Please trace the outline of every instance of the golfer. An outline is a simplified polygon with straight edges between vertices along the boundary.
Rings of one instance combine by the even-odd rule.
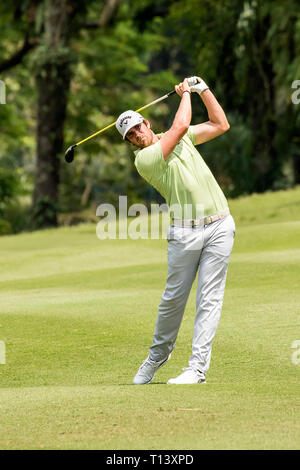
[[[168,207],[175,207],[171,225],[168,230],[168,273],[166,285],[159,307],[152,345],[149,350],[149,355],[143,362],[133,380],[133,384],[138,385],[150,383],[158,369],[167,362],[173,350],[193,282],[198,274],[194,329],[192,352],[188,365],[178,377],[169,379],[167,384],[186,384],[205,383],[211,357],[212,343],[219,321],[223,300],[229,257],[232,250],[235,231],[235,224],[229,210],[226,198],[208,167],[195,147],[226,132],[230,127],[222,108],[213,94],[203,80],[198,77],[192,77],[177,85],[175,89],[181,100],[171,128],[166,133],[154,134],[150,122],[138,113],[130,110],[121,114],[116,123],[116,127],[123,137],[136,147],[135,154],[135,165],[140,175],[165,197]],[[190,126],[192,113],[191,100],[191,91],[199,94],[206,108],[208,115],[208,121]]]

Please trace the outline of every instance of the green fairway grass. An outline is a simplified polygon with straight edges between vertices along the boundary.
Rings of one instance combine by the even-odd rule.
[[[300,439],[299,413],[300,409],[299,389],[300,365],[292,361],[293,342],[300,339],[300,191],[298,187],[292,190],[250,196],[228,201],[236,224],[236,238],[230,261],[221,320],[214,340],[211,364],[206,385],[168,386],[165,381],[179,374],[190,356],[195,308],[195,284],[192,290],[172,358],[157,374],[149,386],[132,386],[132,380],[151,343],[157,312],[167,275],[166,240],[99,240],[96,236],[96,225],[90,224],[0,237],[1,272],[0,279],[0,341],[4,341],[6,349],[6,364],[0,364],[0,449],[298,449]]]

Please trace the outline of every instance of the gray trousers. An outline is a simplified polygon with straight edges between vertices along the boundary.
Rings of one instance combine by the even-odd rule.
[[[153,343],[150,349],[150,359],[159,361],[167,357],[174,347],[190,291],[198,272],[197,294],[196,299],[196,314],[194,324],[194,333],[192,345],[192,354],[189,360],[189,365],[205,374],[210,365],[212,342],[218,325],[222,307],[229,257],[232,250],[235,231],[235,224],[231,214],[226,217],[208,225],[195,227],[184,227],[170,226],[168,232],[168,276],[165,290],[162,296],[153,338]]]

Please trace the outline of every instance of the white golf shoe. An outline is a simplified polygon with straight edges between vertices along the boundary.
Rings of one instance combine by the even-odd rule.
[[[149,384],[152,380],[154,378],[155,374],[159,368],[163,366],[170,358],[171,357],[171,353],[170,352],[169,356],[161,361],[154,361],[149,358],[149,356],[144,360],[133,380],[133,384],[136,385]]]
[[[205,375],[203,373],[196,370],[190,367],[183,368],[184,372],[177,376],[179,377],[169,379],[167,383],[168,384],[189,384],[206,383]]]

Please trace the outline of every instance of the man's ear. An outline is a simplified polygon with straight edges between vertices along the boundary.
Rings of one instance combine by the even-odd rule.
[[[144,122],[149,129],[151,129],[151,124],[149,120],[145,119],[144,118]]]

